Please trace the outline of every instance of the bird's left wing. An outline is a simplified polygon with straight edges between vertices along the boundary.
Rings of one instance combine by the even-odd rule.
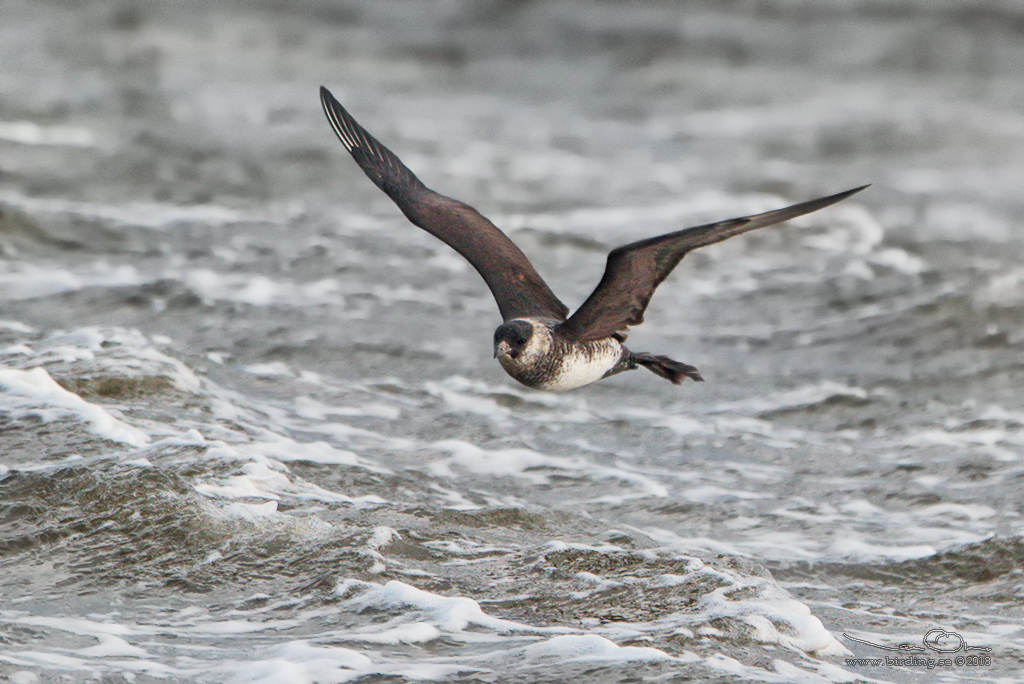
[[[746,232],[813,212],[840,201],[868,187],[861,187],[761,214],[727,220],[686,229],[629,244],[615,249],[609,254],[604,274],[598,286],[578,310],[555,329],[564,339],[585,341],[599,339],[618,333],[624,335],[628,326],[634,326],[643,322],[643,315],[656,288],[670,273],[687,253],[693,250]]]
[[[504,321],[531,316],[564,321],[568,313],[567,307],[556,297],[519,248],[491,222],[470,206],[430,190],[403,164],[397,156],[359,125],[326,88],[321,87],[320,92],[323,108],[336,134],[366,175],[395,202],[412,223],[440,239],[461,254],[479,272],[492,292]]]

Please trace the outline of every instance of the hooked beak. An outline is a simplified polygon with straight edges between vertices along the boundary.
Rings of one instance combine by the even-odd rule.
[[[499,354],[506,355],[510,355],[511,350],[511,346],[504,340],[497,343],[494,348],[494,358],[497,358]]]

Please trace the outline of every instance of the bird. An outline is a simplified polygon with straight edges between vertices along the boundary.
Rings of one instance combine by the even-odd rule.
[[[508,375],[529,388],[558,392],[576,389],[619,373],[643,367],[677,385],[687,378],[701,383],[704,379],[697,368],[662,355],[632,351],[625,346],[629,328],[641,324],[652,294],[688,252],[734,236],[820,210],[864,190],[868,185],[768,212],[696,226],[619,246],[608,254],[605,271],[596,288],[574,313],[555,295],[525,255],[499,228],[469,205],[431,190],[391,151],[366,131],[324,86],[320,88],[321,105],[335,133],[362,171],[384,192],[413,224],[449,245],[475,268],[491,291],[503,321],[493,335],[493,354]]]

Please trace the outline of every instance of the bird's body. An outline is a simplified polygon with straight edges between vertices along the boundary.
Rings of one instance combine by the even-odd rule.
[[[695,367],[662,356],[633,352],[624,346],[628,327],[640,324],[652,293],[689,251],[749,231],[815,211],[853,195],[867,186],[760,214],[689,228],[619,247],[609,254],[604,276],[592,294],[571,317],[568,308],[556,297],[525,256],[506,235],[470,206],[430,190],[390,151],[363,129],[326,89],[321,86],[321,100],[327,117],[341,141],[369,178],[395,202],[411,222],[444,241],[472,264],[491,290],[504,321],[494,333],[494,353],[504,370],[520,383],[539,390],[568,391],[615,374],[642,366],[678,385],[686,377],[702,382],[703,378]]]
[[[625,369],[624,361],[630,353],[619,340],[611,337],[580,343],[570,343],[560,339],[557,333],[558,320],[526,318],[513,320],[499,327],[495,334],[495,354],[504,370],[517,381],[532,388],[553,391],[566,391],[586,385]],[[517,345],[514,336],[525,336],[527,343]]]

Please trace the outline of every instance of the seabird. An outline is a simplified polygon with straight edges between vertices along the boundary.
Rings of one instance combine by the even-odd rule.
[[[573,315],[547,285],[520,249],[495,225],[470,206],[430,190],[389,150],[359,124],[325,87],[320,86],[321,104],[336,134],[364,173],[396,203],[409,220],[456,250],[480,273],[495,299],[504,322],[494,331],[493,352],[506,372],[518,382],[535,389],[564,392],[616,374],[642,366],[678,385],[687,377],[699,382],[704,380],[696,367],[659,355],[633,352],[624,346],[628,327],[639,325],[653,293],[688,252],[764,226],[775,224],[828,207],[864,189],[868,185],[772,211],[693,227],[620,246],[609,253],[603,278],[588,298]]]

